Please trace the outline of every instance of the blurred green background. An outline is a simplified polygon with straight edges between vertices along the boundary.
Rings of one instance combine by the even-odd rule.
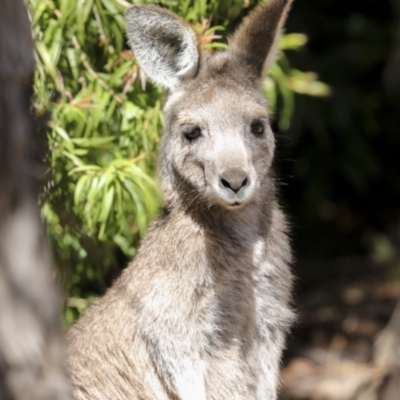
[[[309,261],[349,256],[368,257],[391,266],[386,273],[399,276],[400,205],[400,120],[399,115],[400,79],[399,30],[400,2],[396,0],[295,0],[281,44],[281,56],[265,79],[264,88],[274,110],[274,127],[278,140],[277,168],[279,172],[283,202],[292,222],[292,235],[297,261],[296,273],[303,287],[313,283],[308,270]],[[37,70],[35,76],[34,112],[47,133],[47,167],[41,177],[43,184],[41,199],[42,211],[54,249],[56,272],[67,293],[65,310],[66,322],[71,323],[95,297],[101,295],[134,255],[147,225],[155,216],[160,204],[155,177],[156,155],[163,123],[162,113],[163,91],[146,80],[127,47],[123,15],[127,7],[140,1],[111,0],[28,0],[36,44]],[[191,23],[199,35],[203,48],[216,52],[226,46],[226,38],[247,12],[260,1],[250,0],[167,0],[142,2],[160,4],[176,12]],[[326,267],[326,277],[335,273]]]

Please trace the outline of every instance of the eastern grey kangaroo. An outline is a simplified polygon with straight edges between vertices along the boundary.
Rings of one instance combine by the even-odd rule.
[[[201,52],[195,33],[189,26],[174,14],[156,6],[133,6],[126,14],[129,41],[138,62],[152,80],[169,90],[165,106],[165,128],[159,158],[159,180],[164,206],[157,220],[151,224],[135,258],[102,298],[93,304],[70,330],[68,367],[76,400],[163,399],[198,400],[272,400],[277,398],[279,366],[286,333],[294,317],[290,306],[292,279],[290,267],[291,255],[285,218],[277,202],[275,180],[271,165],[274,153],[274,136],[270,128],[268,105],[261,91],[262,75],[274,60],[281,30],[292,0],[271,0],[258,6],[243,22],[230,41],[227,51],[208,54]]]

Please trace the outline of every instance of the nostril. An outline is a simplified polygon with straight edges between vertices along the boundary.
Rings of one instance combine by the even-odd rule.
[[[248,178],[246,177],[243,181],[241,187],[243,187],[247,185],[248,183]]]
[[[231,188],[230,184],[226,179],[222,178],[221,179],[221,183],[222,183],[224,187],[229,188]]]

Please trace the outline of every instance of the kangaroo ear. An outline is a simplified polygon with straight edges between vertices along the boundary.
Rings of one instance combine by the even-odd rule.
[[[229,51],[234,59],[251,70],[257,80],[261,78],[265,70],[269,68],[275,60],[277,54],[279,41],[284,23],[291,4],[293,0],[269,0],[254,9],[244,20],[230,41]]]
[[[127,29],[129,42],[139,64],[150,78],[156,83],[170,89],[178,85],[180,81],[194,77],[198,69],[199,55],[199,48],[197,39],[193,30],[182,20],[175,15],[164,9],[154,6],[140,6],[134,6],[129,9],[126,14]]]

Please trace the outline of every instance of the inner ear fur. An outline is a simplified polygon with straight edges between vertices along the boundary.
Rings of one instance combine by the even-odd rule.
[[[200,54],[198,41],[196,35],[189,25],[174,14],[157,6],[143,5],[131,7],[126,14],[126,19],[128,38],[130,45],[139,64],[147,75],[156,83],[170,89],[175,86],[179,85],[180,81],[194,77],[197,72]]]
[[[233,36],[229,41],[229,50],[230,56],[251,71],[252,75],[257,79],[261,78],[266,70],[272,65],[276,58],[280,38],[287,15],[293,0],[268,0],[255,8],[243,21]]]

